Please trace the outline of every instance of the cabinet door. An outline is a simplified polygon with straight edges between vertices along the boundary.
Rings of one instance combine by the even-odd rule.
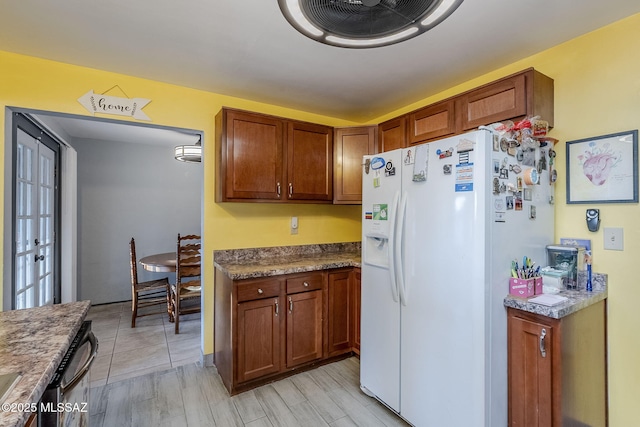
[[[353,313],[351,321],[353,332],[353,349],[358,355],[360,352],[360,336],[361,308],[361,270],[358,268],[353,271],[354,280],[352,282],[352,287]]]
[[[287,338],[286,345],[287,349],[286,366],[290,368],[300,364],[322,358],[322,290],[317,290],[291,295],[287,295],[287,317],[286,332]]]
[[[454,134],[456,130],[455,127],[454,101],[450,100],[428,106],[408,115],[408,144],[415,144],[442,137]]]
[[[463,131],[475,128],[481,125],[485,125],[510,119],[526,115],[527,111],[526,94],[526,82],[524,73],[514,76],[508,77],[469,92],[462,96],[460,100],[462,125]]]
[[[334,204],[361,204],[362,200],[362,161],[364,155],[373,154],[375,150],[377,127],[372,126],[370,127],[345,128],[335,129],[334,147],[335,151],[334,192]]]
[[[548,325],[534,322],[511,315],[508,323],[509,339],[508,343],[509,349],[509,426],[534,426],[545,427],[553,425],[553,399],[552,372],[554,355],[552,346],[553,334],[553,328]]]
[[[379,124],[378,129],[378,152],[382,152],[394,150],[400,148],[404,148],[407,146],[406,139],[406,117],[402,116],[383,123]]]
[[[287,137],[287,196],[289,200],[299,200],[332,201],[333,197],[332,187],[333,183],[333,129],[329,127],[307,123],[289,122]]]
[[[220,152],[220,172],[224,177],[222,200],[233,199],[281,199],[284,189],[283,174],[284,122],[273,117],[230,110],[226,114],[225,133],[222,137],[222,146]]]
[[[280,345],[281,341],[280,318],[282,314],[280,298],[269,298],[241,303],[237,305],[237,382],[239,383],[279,372],[280,368]]]
[[[328,352],[330,357],[336,355],[350,351],[353,345],[352,332],[351,317],[353,313],[352,301],[351,276],[350,271],[342,272],[330,273],[328,279]]]

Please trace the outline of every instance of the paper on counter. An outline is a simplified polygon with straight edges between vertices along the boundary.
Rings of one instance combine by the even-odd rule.
[[[529,299],[528,302],[534,303],[547,306],[553,306],[561,304],[568,301],[568,298],[560,295],[543,294],[536,297]]]

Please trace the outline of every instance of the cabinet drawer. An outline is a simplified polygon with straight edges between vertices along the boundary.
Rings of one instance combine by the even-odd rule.
[[[322,289],[323,283],[323,273],[317,273],[288,279],[286,281],[286,290],[287,294],[297,293],[302,292],[314,290]]]
[[[238,302],[248,301],[280,296],[280,282],[276,280],[273,281],[268,281],[248,283],[242,283],[237,285]]]

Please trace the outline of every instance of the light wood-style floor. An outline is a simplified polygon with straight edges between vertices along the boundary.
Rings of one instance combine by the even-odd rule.
[[[345,427],[350,426],[407,426],[407,424],[377,401],[365,395],[359,388],[359,360],[354,357],[319,367],[232,397],[227,394],[215,367],[202,367],[199,363],[199,317],[188,321],[197,326],[197,334],[193,333],[194,326],[185,327],[185,341],[190,340],[189,333],[197,335],[198,345],[192,352],[174,350],[172,357],[171,343],[183,335],[181,322],[181,334],[173,337],[173,329],[166,328],[165,334],[160,334],[155,316],[144,317],[135,333],[129,327],[129,306],[121,303],[119,308],[105,306],[92,308],[88,317],[93,319],[92,327],[99,339],[102,368],[95,370],[98,360],[92,369],[92,385],[90,399],[90,423],[91,427],[198,426],[245,426],[249,427],[284,426],[294,427],[323,426]],[[154,350],[148,353],[148,364],[137,362],[147,358],[141,348],[146,347],[166,347],[167,359],[160,355],[166,350]],[[114,332],[108,333],[108,324],[115,325],[117,316],[120,320]],[[104,372],[108,357],[111,357],[106,377]],[[104,348],[113,350],[109,356]],[[117,354],[128,353],[125,358]]]

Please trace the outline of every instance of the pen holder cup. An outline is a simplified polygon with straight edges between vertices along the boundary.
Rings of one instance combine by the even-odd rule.
[[[526,279],[514,278],[509,278],[509,293],[514,296],[521,297],[529,297],[535,295],[535,279],[533,278]],[[542,293],[542,290],[539,292]]]

